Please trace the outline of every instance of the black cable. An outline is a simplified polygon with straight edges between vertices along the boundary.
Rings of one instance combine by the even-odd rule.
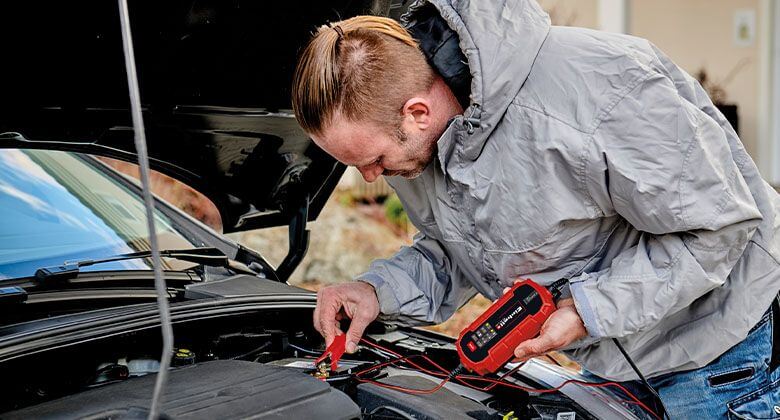
[[[565,278],[562,278],[547,286],[547,289],[552,293],[553,299],[557,301],[560,297],[562,293],[561,289],[564,285],[568,283],[569,279]]]
[[[655,397],[658,402],[662,411],[662,416],[665,418],[671,418],[668,413],[664,404],[660,396],[654,388],[646,379],[634,362],[620,343],[616,338],[611,338],[623,356],[630,366],[638,376],[640,380],[650,393]]]
[[[458,366],[451,371],[447,376],[447,380],[452,380],[457,376],[463,371],[464,367],[462,364],[458,364]]]
[[[264,350],[270,346],[272,342],[268,341],[261,345],[247,352],[230,358],[229,360],[240,360],[252,355],[253,355]]]

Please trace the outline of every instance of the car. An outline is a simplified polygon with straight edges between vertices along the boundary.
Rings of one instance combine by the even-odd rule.
[[[405,4],[387,1],[274,2],[185,0],[170,2],[129,2],[152,169],[186,184],[210,198],[220,213],[224,232],[218,232],[157,197],[154,212],[174,333],[174,349],[160,413],[168,418],[506,418],[559,419],[654,418],[618,387],[589,384],[578,372],[536,360],[507,366],[497,375],[484,380],[465,373],[438,387],[459,362],[453,338],[422,329],[378,321],[370,326],[359,351],[325,365],[315,361],[327,349],[311,323],[317,295],[285,282],[308,250],[307,222],[314,221],[346,168],[316,147],[299,127],[289,109],[289,84],[298,49],[316,25],[361,13],[398,14]],[[161,333],[142,192],[138,181],[115,170],[108,159],[136,162],[117,7],[113,2],[89,1],[80,3],[27,1],[4,4],[3,38],[19,41],[3,47],[7,64],[0,84],[4,93],[0,110],[0,378],[0,418],[147,418],[156,374],[160,367]],[[228,239],[223,233],[289,225],[289,254],[274,268],[258,253]]]

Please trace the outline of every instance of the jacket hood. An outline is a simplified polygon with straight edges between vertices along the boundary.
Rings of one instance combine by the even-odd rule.
[[[463,116],[471,122],[475,129],[471,135],[463,138],[461,146],[465,158],[473,160],[479,156],[486,141],[509,105],[527,79],[537,55],[549,32],[550,19],[535,0],[472,1],[444,0],[429,0],[419,2],[410,8],[408,19],[415,19],[415,14],[422,11],[428,4],[432,4],[454,32],[458,35],[460,48],[466,58],[471,76],[470,103]],[[435,66],[436,58],[429,56],[437,70],[445,76],[454,70]],[[443,54],[448,53],[445,48],[433,52]]]

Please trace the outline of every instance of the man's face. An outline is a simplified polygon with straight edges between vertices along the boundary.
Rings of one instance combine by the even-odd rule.
[[[380,129],[373,124],[349,121],[339,116],[335,116],[327,128],[321,134],[311,136],[316,144],[339,161],[347,165],[356,167],[367,182],[374,182],[380,175],[391,176],[400,176],[409,179],[419,176],[433,159],[438,133],[418,130],[414,124],[402,124],[395,130]]]

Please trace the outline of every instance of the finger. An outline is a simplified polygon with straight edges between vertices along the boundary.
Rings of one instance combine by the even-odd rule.
[[[319,324],[321,328],[320,332],[325,339],[326,346],[330,345],[334,338],[338,329],[337,326],[336,315],[341,308],[341,302],[334,296],[330,296],[326,293],[323,294],[322,307],[319,316]]]
[[[358,309],[353,318],[347,333],[347,338],[346,349],[348,353],[353,353],[357,350],[357,346],[366,328],[374,319],[364,311]]]
[[[322,294],[320,289],[317,294],[317,299],[315,308],[313,312],[313,325],[316,331],[317,330],[321,335],[322,333],[319,320],[320,309],[322,300]]]
[[[561,340],[557,333],[557,329],[553,325],[558,317],[557,310],[543,323],[539,336],[521,343],[515,350],[515,357],[519,359],[528,359],[542,355],[552,350],[556,350]]]
[[[562,299],[560,300],[556,303],[556,307],[559,308],[571,306],[575,306],[574,300],[571,298],[565,298],[567,299]]]
[[[517,359],[524,360],[543,355],[548,352],[555,349],[554,343],[554,339],[547,335],[543,334],[534,339],[528,340],[520,344],[515,350],[514,354]]]

